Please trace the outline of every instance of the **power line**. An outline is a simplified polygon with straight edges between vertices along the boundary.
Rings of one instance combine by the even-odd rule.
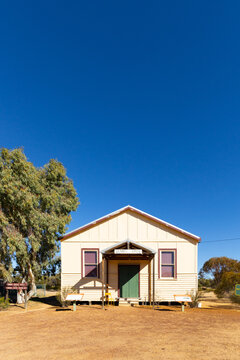
[[[240,237],[236,237],[236,238],[219,239],[207,241],[202,242],[201,244],[216,242],[232,241],[235,241],[240,240]]]

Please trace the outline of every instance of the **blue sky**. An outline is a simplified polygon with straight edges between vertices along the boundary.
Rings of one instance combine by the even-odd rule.
[[[0,146],[11,148],[23,146],[27,157],[37,166],[42,166],[51,158],[56,158],[64,164],[77,189],[81,203],[68,230],[73,229],[117,209],[129,204],[202,237],[202,243],[199,247],[199,267],[210,257],[223,255],[239,259],[240,240],[206,243],[212,240],[240,237],[240,106],[240,45],[239,40],[240,26],[239,19],[240,3],[236,1],[172,1],[124,2],[43,1],[38,3],[30,1],[13,1],[0,4]]]

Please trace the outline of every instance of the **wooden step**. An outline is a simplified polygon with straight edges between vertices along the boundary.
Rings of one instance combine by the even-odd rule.
[[[132,305],[130,303],[126,302],[119,302],[119,306],[125,307],[129,307]]]
[[[136,304],[138,304],[140,300],[136,298],[120,298],[119,301],[119,306],[130,306]]]

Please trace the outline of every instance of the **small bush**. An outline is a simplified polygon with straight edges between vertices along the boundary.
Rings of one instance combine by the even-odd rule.
[[[4,296],[3,298],[2,296],[0,299],[0,311],[8,308],[9,304],[9,300],[5,300]]]
[[[199,290],[208,288],[212,289],[214,284],[214,283],[213,279],[208,279],[201,277],[199,277],[198,282],[198,284]]]
[[[215,294],[220,298],[224,296],[225,294],[226,293],[231,294],[234,289],[236,284],[240,283],[240,272],[225,272],[222,276],[220,283],[218,285],[215,290]]]
[[[66,307],[71,303],[67,301],[66,298],[69,293],[77,293],[77,290],[75,288],[69,287],[66,287],[62,288],[62,289],[58,291],[58,293],[56,297],[58,301],[61,305],[62,307]]]
[[[239,295],[231,294],[230,296],[230,300],[234,303],[240,304],[240,296]]]
[[[191,298],[192,298],[192,302],[189,303],[190,307],[193,308],[197,307],[201,296],[202,294],[201,292],[197,290],[196,292],[192,291],[190,294]]]

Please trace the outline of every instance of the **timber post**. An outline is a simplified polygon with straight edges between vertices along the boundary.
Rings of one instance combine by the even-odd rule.
[[[108,291],[109,287],[109,280],[108,271],[109,265],[108,258],[106,258],[106,293],[110,292]],[[109,298],[109,297],[108,294],[106,299],[108,302]]]
[[[153,308],[154,310],[155,296],[155,254],[153,257]]]
[[[148,299],[150,306],[151,304],[151,257],[148,264],[148,284],[149,290]]]
[[[104,309],[104,282],[105,284],[104,279],[104,264],[105,260],[103,256],[102,259],[102,309]]]

